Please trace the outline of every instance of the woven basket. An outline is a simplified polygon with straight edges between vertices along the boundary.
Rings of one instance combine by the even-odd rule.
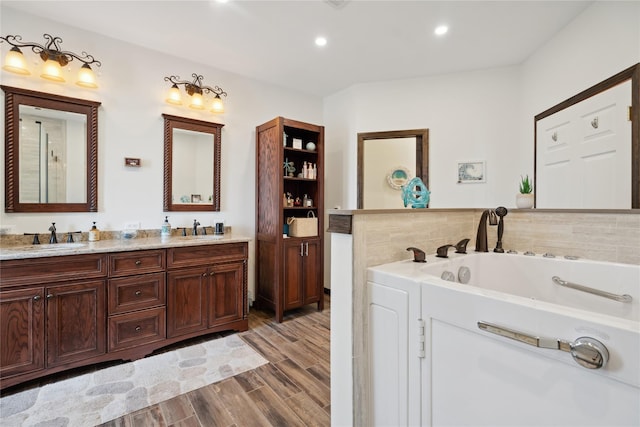
[[[292,217],[288,218],[287,223],[289,226],[289,235],[292,237],[308,237],[317,236],[318,230],[318,219],[315,215],[313,211],[308,211],[307,218],[296,217]]]

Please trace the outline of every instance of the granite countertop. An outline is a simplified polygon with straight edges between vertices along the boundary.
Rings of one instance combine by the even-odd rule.
[[[9,260],[35,258],[69,255],[77,255],[97,253],[105,253],[167,248],[230,243],[248,242],[253,240],[247,237],[224,234],[226,235],[173,236],[168,238],[154,237],[126,239],[113,239],[94,242],[83,241],[74,243],[66,243],[31,245],[9,246],[0,248],[0,260]]]

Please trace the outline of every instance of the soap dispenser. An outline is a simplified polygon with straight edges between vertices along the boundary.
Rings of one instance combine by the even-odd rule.
[[[94,220],[92,227],[89,232],[89,236],[88,240],[91,242],[99,241],[100,239],[100,232],[96,226],[96,222]]]
[[[171,226],[169,222],[168,221],[168,216],[165,216],[165,218],[164,222],[161,227],[161,237],[163,238],[167,238],[171,236]]]

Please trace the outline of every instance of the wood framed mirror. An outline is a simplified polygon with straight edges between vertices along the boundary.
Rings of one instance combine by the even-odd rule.
[[[428,129],[407,130],[358,133],[357,154],[357,209],[389,209],[404,208],[398,185],[394,185],[393,176],[396,171],[403,171],[409,180],[415,176],[420,177],[425,185],[429,187],[429,175],[428,171],[429,155]]]
[[[164,120],[164,211],[220,211],[220,179],[221,149],[221,130],[224,125],[215,123],[163,114]]]
[[[98,176],[97,170],[98,162],[98,108],[102,103],[6,86],[0,86],[5,93],[5,212],[96,212],[98,208],[97,186]]]

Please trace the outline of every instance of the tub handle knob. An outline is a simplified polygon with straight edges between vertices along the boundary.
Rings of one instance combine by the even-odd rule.
[[[597,369],[602,368],[608,363],[609,353],[605,345],[593,338],[587,337],[580,337],[570,344],[570,352],[574,360],[583,367],[590,369]]]
[[[498,325],[480,321],[476,323],[479,329],[507,338],[527,344],[535,347],[558,350],[570,353],[575,361],[582,366],[589,369],[597,369],[606,367],[609,357],[609,353],[605,345],[593,338],[587,337],[581,337],[572,342],[549,338],[535,336]]]

